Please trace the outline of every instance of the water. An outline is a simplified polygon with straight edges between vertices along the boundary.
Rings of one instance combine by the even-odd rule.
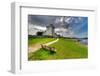
[[[88,39],[80,39],[80,43],[86,45],[88,45]]]

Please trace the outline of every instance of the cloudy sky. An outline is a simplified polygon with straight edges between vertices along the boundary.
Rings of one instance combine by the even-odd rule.
[[[82,38],[83,37],[87,37],[88,31],[88,17],[73,16],[51,16],[37,15],[28,15],[28,22],[29,30],[29,34],[32,34],[36,32],[34,31],[42,30],[46,30],[46,26],[50,25],[48,24],[53,24],[55,28],[56,32],[58,32],[62,31],[63,35],[69,37],[69,36],[72,37],[77,37]]]

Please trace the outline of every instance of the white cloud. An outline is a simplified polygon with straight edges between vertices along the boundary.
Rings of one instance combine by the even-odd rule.
[[[29,24],[28,31],[29,29],[28,34],[31,35],[37,35],[35,34],[39,31],[45,31],[46,29],[46,27],[41,26],[37,25]]]
[[[74,32],[72,30],[64,28],[56,28],[55,31],[56,33],[64,37],[74,37]]]

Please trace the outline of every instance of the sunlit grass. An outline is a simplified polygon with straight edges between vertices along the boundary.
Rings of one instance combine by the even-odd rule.
[[[59,41],[49,46],[51,47],[55,47],[57,51],[55,51],[57,52],[53,54],[48,50],[42,49],[42,48],[33,53],[29,53],[28,56],[28,60],[47,60],[62,59],[72,59],[83,58],[87,58],[88,56],[88,51],[87,47],[71,39],[60,38]]]
[[[36,44],[41,44],[49,42],[55,40],[57,38],[50,38],[40,37],[38,38],[29,38],[28,41],[28,45],[30,46]]]

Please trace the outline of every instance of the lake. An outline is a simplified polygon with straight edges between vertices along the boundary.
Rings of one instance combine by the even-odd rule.
[[[88,39],[80,39],[80,43],[86,45],[88,45]]]

